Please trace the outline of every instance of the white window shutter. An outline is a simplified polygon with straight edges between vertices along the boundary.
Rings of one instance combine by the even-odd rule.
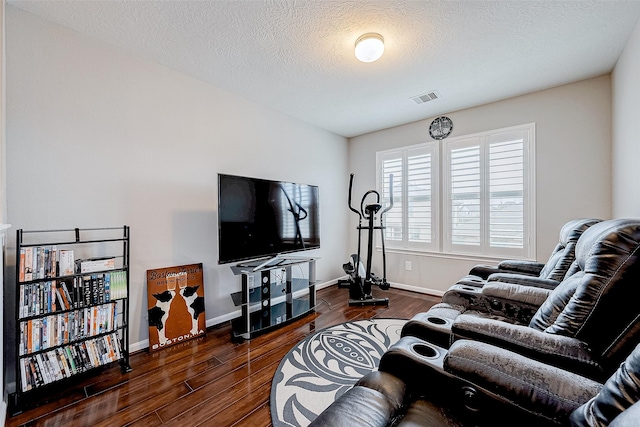
[[[394,206],[384,216],[385,229],[384,231],[385,241],[393,241],[402,242],[404,237],[403,228],[404,215],[403,198],[403,180],[404,170],[402,153],[391,153],[381,159],[379,174],[380,172],[379,182],[381,182],[381,201],[383,209],[390,204],[390,175],[393,175],[393,198]]]
[[[520,249],[524,248],[524,173],[523,150],[523,138],[517,135],[503,142],[491,142],[489,146],[489,245],[496,248],[501,247],[505,248]]]
[[[408,206],[409,210],[408,215],[408,241],[431,243],[431,220],[432,216],[431,201],[431,153],[419,154],[409,155],[407,161],[407,190]]]
[[[429,249],[437,249],[437,222],[438,197],[437,184],[437,145],[432,144],[407,151],[407,176],[406,180],[407,202],[407,246],[416,248]]]
[[[452,246],[460,245],[468,247],[465,251],[475,252],[479,250],[471,247],[481,247],[481,204],[482,200],[481,185],[481,168],[480,147],[477,141],[465,141],[460,147],[451,149],[450,156],[450,197],[449,201],[451,242]]]

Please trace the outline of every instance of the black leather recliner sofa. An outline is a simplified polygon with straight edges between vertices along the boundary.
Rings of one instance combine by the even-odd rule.
[[[637,402],[640,395],[640,347],[635,348],[640,341],[640,219],[623,219],[602,222],[591,227],[581,237],[576,249],[576,260],[581,270],[562,282],[539,309],[528,326],[465,313],[457,317],[450,330],[453,344],[448,349],[413,336],[405,336],[384,354],[378,371],[368,375],[320,415],[313,425],[371,425],[430,426],[513,425],[514,420],[530,420],[536,424],[590,426],[613,425],[619,413]],[[585,407],[581,406],[595,396],[595,400]],[[638,412],[637,405],[631,408],[633,414]]]
[[[552,289],[569,274],[575,257],[575,246],[582,233],[591,226],[601,221],[600,219],[587,218],[583,219],[575,219],[568,222],[560,229],[559,240],[546,263],[522,260],[504,260],[496,266],[480,265],[474,266],[467,275],[458,282],[460,284],[479,287],[484,285],[488,281],[498,281],[512,283],[521,283],[526,285],[542,287]]]
[[[494,427],[519,425],[593,427],[621,427],[638,426],[640,422],[640,345],[634,350],[604,384],[487,344],[464,340],[457,342],[443,361],[449,377],[439,377],[424,360],[409,358],[403,360],[402,368],[391,373],[386,370],[390,365],[386,362],[379,370],[366,375],[355,386],[340,397],[311,423],[312,427],[340,426],[455,427]]]
[[[439,324],[445,325],[451,322],[442,319],[454,319],[463,311],[470,309],[482,312],[489,315],[506,317],[520,323],[527,323],[553,290],[562,281],[580,270],[575,260],[575,248],[582,233],[591,226],[602,220],[596,219],[579,219],[565,223],[560,233],[560,240],[546,264],[520,260],[505,260],[496,267],[481,265],[475,267],[470,271],[479,275],[469,274],[451,287],[444,295],[441,303],[433,307],[429,313],[418,314],[414,320],[424,321],[425,316],[441,317]],[[409,325],[409,329],[415,326],[420,327],[419,325]]]
[[[577,370],[586,375],[597,377],[610,371],[602,365],[616,366],[630,350],[629,343],[640,336],[640,331],[633,330],[640,303],[640,219],[619,219],[600,222],[592,226],[581,235],[576,247],[576,263],[578,271],[564,280],[552,291],[527,324],[518,324],[518,319],[492,318],[485,313],[474,310],[472,305],[466,307],[443,303],[415,316],[403,327],[402,336],[415,336],[445,348],[457,339],[462,338],[485,341],[506,348],[510,348],[533,357],[549,357],[548,361]]]
[[[575,259],[575,250],[578,241],[586,229],[602,221],[598,219],[577,219],[565,224],[560,233],[560,240],[546,264],[517,260],[507,260],[495,267],[479,265],[471,269],[481,275],[487,275],[494,270],[500,272],[491,274],[487,280],[479,276],[469,275],[457,282],[443,295],[442,302],[433,306],[428,312],[416,314],[407,325],[403,334],[408,335],[422,336],[435,342],[442,346],[448,346],[451,323],[462,313],[467,311],[500,318],[517,323],[528,324],[533,316],[552,291],[565,279],[579,271],[579,266]],[[536,271],[537,276],[522,273]],[[502,266],[511,266],[511,272]],[[519,265],[521,273],[516,274]],[[422,329],[432,329],[423,333]]]

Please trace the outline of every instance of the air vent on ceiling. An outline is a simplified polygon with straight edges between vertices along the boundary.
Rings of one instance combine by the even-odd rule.
[[[411,99],[417,104],[421,104],[423,103],[432,101],[440,98],[440,96],[438,92],[434,90],[435,91],[430,91],[424,94],[409,98]]]

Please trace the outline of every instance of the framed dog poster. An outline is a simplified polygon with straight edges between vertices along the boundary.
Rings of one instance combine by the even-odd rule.
[[[148,317],[149,327],[149,351],[154,351],[171,346],[202,335],[206,332],[203,273],[203,263],[147,270]]]

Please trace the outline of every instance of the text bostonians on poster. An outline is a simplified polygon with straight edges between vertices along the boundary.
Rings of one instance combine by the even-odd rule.
[[[148,310],[149,330],[149,350],[154,351],[205,334],[205,317],[203,271],[203,263],[165,268],[147,270]]]

